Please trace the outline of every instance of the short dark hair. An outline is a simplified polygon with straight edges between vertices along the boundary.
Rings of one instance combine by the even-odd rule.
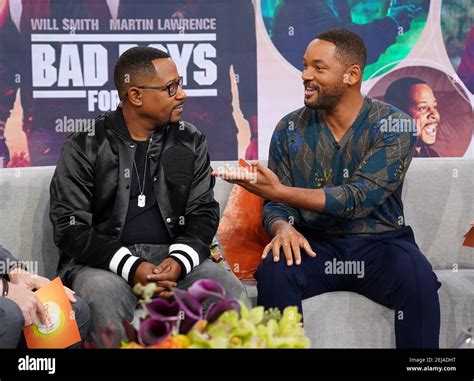
[[[409,113],[410,102],[409,95],[410,88],[415,85],[420,84],[426,84],[426,82],[418,78],[412,77],[403,77],[391,83],[388,87],[385,93],[384,97],[384,101],[396,107],[405,113]]]
[[[346,29],[332,29],[319,33],[315,38],[333,43],[336,47],[335,54],[337,59],[338,59],[348,66],[358,64],[363,71],[367,60],[367,49],[365,44],[361,37],[355,33]]]
[[[161,50],[150,47],[138,46],[126,50],[119,58],[115,66],[114,73],[114,82],[119,94],[120,100],[124,97],[129,85],[134,82],[135,78],[140,77],[151,78],[156,74],[156,70],[151,61],[164,58],[170,58],[169,54]]]

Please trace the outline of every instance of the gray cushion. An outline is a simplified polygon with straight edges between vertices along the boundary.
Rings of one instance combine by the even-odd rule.
[[[394,311],[376,303],[361,295],[352,292],[338,291],[323,294],[303,300],[303,311],[305,332],[311,342],[311,347],[316,348],[395,348],[394,319]],[[257,293],[256,282],[245,281],[244,284],[252,304],[256,305]]]
[[[452,347],[452,346],[463,328],[474,327],[474,270],[459,270],[457,273],[450,270],[438,270],[436,273],[442,285],[439,291],[441,315],[440,347]]]
[[[55,276],[58,258],[58,251],[54,244],[52,232],[52,226],[49,220],[49,186],[55,167],[33,167],[29,168],[0,169],[0,211],[1,219],[0,240],[1,244],[20,260],[27,261],[34,261],[39,274],[49,277]]]
[[[303,310],[306,334],[310,339],[313,348],[388,348],[395,347],[394,324],[394,311],[376,303],[361,295],[350,292],[330,292],[303,301]]]
[[[474,268],[474,249],[462,246],[463,236],[466,232],[469,222],[474,219],[474,160],[445,158],[441,159],[433,158],[418,158],[413,160],[406,177],[403,190],[403,198],[406,222],[413,227],[418,245],[432,264],[434,269],[452,269],[455,264],[460,268]]]

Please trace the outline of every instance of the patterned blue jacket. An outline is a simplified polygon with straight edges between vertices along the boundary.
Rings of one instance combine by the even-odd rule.
[[[285,220],[300,228],[312,230],[330,236],[341,236],[379,233],[396,230],[405,225],[401,196],[404,176],[414,155],[416,139],[416,126],[409,116],[389,104],[366,97],[360,112],[354,123],[338,143],[326,124],[321,110],[314,110],[304,107],[287,115],[278,123],[271,140],[269,159],[269,168],[276,173],[282,183],[287,186],[313,189],[320,188],[325,191],[326,203],[323,213],[316,213],[301,209],[297,209],[285,204],[266,201],[264,206],[263,223],[268,232],[273,222],[277,220]]]

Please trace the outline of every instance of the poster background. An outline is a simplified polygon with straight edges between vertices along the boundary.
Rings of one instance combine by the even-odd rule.
[[[263,18],[257,13],[258,70],[259,86],[259,150],[260,158],[266,159],[272,132],[281,117],[294,110],[303,106],[303,88],[299,71],[286,61],[282,57],[274,47],[266,32]],[[442,37],[440,20],[441,0],[432,0],[426,25],[417,43],[404,59],[392,68],[387,74],[399,68],[407,66],[417,66],[421,65],[435,68],[446,73],[459,81],[458,77],[447,54]],[[362,92],[366,95],[379,79],[379,78],[365,80],[362,85]],[[471,139],[470,145],[462,157],[468,158],[474,158],[474,139]],[[468,95],[470,104],[473,105],[474,97],[467,90],[462,82],[461,85]],[[260,5],[260,0],[256,2]]]
[[[424,66],[413,66],[408,66],[392,71],[378,80],[368,93],[369,96],[375,98],[385,101],[384,99],[388,86],[400,78],[416,78],[425,81],[434,92],[437,102],[437,110],[440,116],[440,121],[436,136],[436,142],[430,146],[441,157],[456,157],[463,156],[471,142],[472,134],[472,110],[466,94],[461,87],[442,71]]]
[[[28,152],[31,166],[56,165],[62,142],[75,128],[61,128],[60,123],[77,122],[76,129],[80,131],[81,121],[91,122],[102,113],[115,109],[119,101],[113,78],[114,65],[122,52],[135,45],[153,46],[169,52],[184,79],[184,87],[188,96],[184,109],[183,118],[201,129],[207,137],[208,147],[214,160],[230,160],[237,157],[257,158],[257,93],[255,15],[251,0],[66,0],[40,0],[34,2],[12,0],[4,2],[0,23],[0,122],[8,118],[11,99],[19,87],[20,103],[16,102],[15,116],[23,115],[23,132],[28,143],[18,152]],[[10,135],[18,131],[18,120],[7,125],[7,137],[12,157],[17,153],[18,135]],[[67,21],[84,22],[73,32],[65,28]],[[13,166],[25,165],[25,161],[14,159]]]
[[[260,10],[261,6],[260,2],[266,0],[253,0],[255,11],[255,20],[257,51],[257,81],[258,137],[258,144],[256,130],[252,132],[250,122],[235,103],[238,87],[232,86],[234,111],[233,117],[243,128],[244,136],[240,136],[244,142],[240,148],[228,147],[237,150],[239,158],[243,156],[252,138],[258,147],[258,158],[266,161],[268,154],[268,148],[272,132],[279,120],[288,113],[303,106],[303,89],[299,71],[284,59],[274,46],[267,33]],[[474,102],[474,97],[460,80],[450,59],[444,42],[441,25],[442,0],[432,0],[425,27],[415,45],[402,61],[392,63],[390,70],[380,76],[368,79],[363,82],[362,91],[366,95],[376,83],[391,72],[407,66],[425,66],[434,68],[447,74],[452,80],[457,82],[467,95],[467,101],[472,106]],[[5,134],[11,153],[27,152],[26,138],[21,128],[22,109],[17,95],[17,100],[11,116],[8,121]],[[474,158],[474,141],[472,137],[470,143],[462,156],[466,158]],[[0,7],[4,6],[6,0],[0,0]],[[217,160],[214,156],[211,150],[211,160]],[[234,74],[230,69],[229,75]],[[472,117],[470,122],[472,130]]]

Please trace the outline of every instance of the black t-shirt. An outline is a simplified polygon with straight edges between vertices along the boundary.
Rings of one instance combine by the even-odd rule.
[[[153,189],[153,181],[151,177],[149,157],[147,163],[144,193],[146,200],[144,207],[138,207],[138,197],[140,194],[140,186],[143,190],[143,179],[145,163],[145,158],[149,141],[134,141],[137,146],[135,154],[135,159],[136,169],[132,168],[132,176],[129,205],[126,219],[121,238],[121,242],[128,246],[139,243],[162,244],[169,244],[171,240],[158,206]],[[139,180],[137,177],[137,170],[139,175]]]

